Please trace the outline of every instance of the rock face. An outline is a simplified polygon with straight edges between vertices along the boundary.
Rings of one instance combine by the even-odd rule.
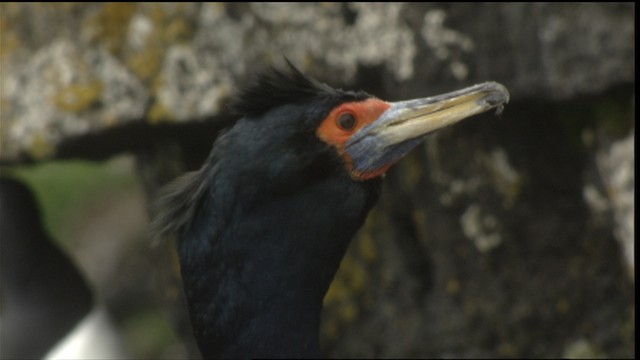
[[[514,357],[634,356],[634,240],[634,160],[635,4],[412,4],[390,3],[360,4],[38,4],[0,4],[1,118],[0,162],[7,165],[61,158],[103,159],[125,152],[137,156],[141,178],[150,194],[181,170],[200,165],[219,129],[232,121],[224,105],[232,91],[257,71],[288,58],[307,73],[332,85],[365,90],[388,100],[426,96],[491,79],[508,87],[512,100],[500,117],[485,115],[435,135],[388,173],[383,199],[352,246],[327,300],[322,342],[329,356]]]

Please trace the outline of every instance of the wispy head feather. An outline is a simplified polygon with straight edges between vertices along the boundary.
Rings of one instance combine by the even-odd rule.
[[[272,109],[287,104],[303,103],[312,99],[320,97],[328,97],[339,96],[342,92],[316,80],[306,76],[299,70],[287,59],[285,59],[288,65],[287,69],[279,69],[273,68],[261,74],[249,85],[240,90],[231,101],[230,106],[231,110],[236,114],[240,116],[260,116]]]
[[[152,210],[154,214],[151,229],[152,238],[157,242],[168,236],[178,233],[188,225],[203,202],[209,189],[212,173],[211,162],[207,161],[203,167],[198,170],[184,174],[171,182],[162,189],[157,199],[153,204]]]

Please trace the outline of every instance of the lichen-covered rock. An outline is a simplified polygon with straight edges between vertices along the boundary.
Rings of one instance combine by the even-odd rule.
[[[8,154],[24,151],[37,158],[53,156],[55,152],[55,145],[67,138],[141,119],[144,115],[149,92],[119,61],[105,51],[94,49],[82,49],[65,40],[57,40],[37,52],[27,63],[3,80],[3,99],[7,104],[3,111],[3,127],[8,130],[4,135]]]
[[[168,3],[158,4],[41,4],[11,3],[1,6],[2,33],[0,45],[2,70],[2,160],[16,160],[22,153],[39,159],[54,156],[57,145],[65,139],[132,122],[193,121],[216,115],[223,110],[222,103],[247,75],[282,60],[285,55],[303,69],[329,82],[365,86],[367,81],[378,82],[377,90],[394,95],[424,95],[468,83],[492,79],[505,83],[515,99],[525,96],[555,98],[602,91],[612,86],[634,80],[634,28],[633,5],[589,4],[467,4],[461,5],[384,3],[219,4]],[[374,79],[356,78],[359,69],[375,69]]]

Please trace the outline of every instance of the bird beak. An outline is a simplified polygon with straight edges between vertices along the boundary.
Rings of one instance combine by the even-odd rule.
[[[352,136],[345,145],[345,150],[351,159],[353,173],[362,179],[371,178],[382,173],[423,140],[424,136],[434,131],[458,122],[473,115],[495,108],[500,112],[502,108],[509,100],[509,93],[503,85],[493,82],[487,82],[445,94],[426,98],[390,103],[390,107],[377,119]]]

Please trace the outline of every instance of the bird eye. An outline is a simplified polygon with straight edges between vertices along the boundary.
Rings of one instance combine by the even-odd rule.
[[[355,128],[357,121],[353,114],[347,113],[343,113],[345,114],[340,115],[337,121],[337,123],[341,129],[346,130],[351,130]]]

